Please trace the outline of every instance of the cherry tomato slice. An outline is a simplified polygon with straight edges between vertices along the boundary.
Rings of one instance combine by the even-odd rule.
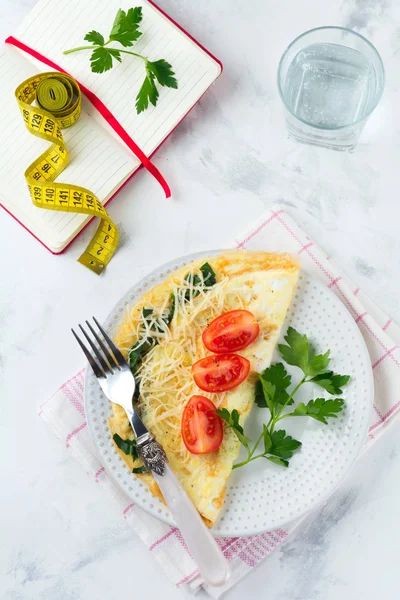
[[[195,382],[200,389],[209,392],[221,392],[229,390],[236,387],[245,380],[250,370],[250,362],[245,358],[235,354],[220,354],[206,357],[193,364],[192,371]]]
[[[235,352],[244,348],[254,341],[259,333],[259,326],[253,314],[246,310],[234,310],[223,314],[212,321],[204,331],[202,337],[205,347],[212,352],[219,353]]]
[[[203,396],[195,395],[190,398],[183,412],[181,424],[181,430],[184,443],[187,449],[193,454],[207,454],[215,451],[220,447],[223,437],[223,426],[221,418],[217,415],[215,406],[211,400]]]

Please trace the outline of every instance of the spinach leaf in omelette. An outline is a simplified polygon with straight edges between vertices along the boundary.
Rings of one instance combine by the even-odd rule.
[[[143,465],[143,466],[135,468],[132,469],[132,473],[137,474],[141,474],[149,472],[149,471],[145,465]]]
[[[126,439],[122,439],[116,432],[113,436],[113,439],[118,448],[127,455],[132,457],[134,461],[139,458],[137,450],[136,440]],[[132,473],[137,474],[142,474],[148,472],[147,466],[143,465],[132,469]]]
[[[147,335],[145,338],[138,341],[130,350],[128,354],[129,365],[133,371],[138,365],[141,359],[158,343],[156,338]],[[142,313],[143,320],[147,322],[150,327],[150,331],[161,332],[164,330],[159,321],[163,321],[168,327],[172,320],[175,308],[175,298],[173,294],[171,294],[171,300],[168,312],[165,316],[161,315],[157,320],[152,320],[153,313],[153,309],[147,308],[143,308]]]
[[[216,275],[210,264],[206,262],[199,268],[202,276],[191,273],[188,273],[185,278],[193,287],[192,295],[190,297],[190,289],[186,292],[184,297],[186,301],[193,297],[199,296],[201,288],[210,288],[216,284]],[[140,339],[129,351],[128,355],[129,365],[134,373],[143,358],[158,342],[157,338],[148,336],[144,339]],[[171,323],[174,315],[177,300],[175,294],[171,293],[169,307],[165,315],[161,315],[158,319],[152,322],[153,309],[149,308],[143,308],[142,313],[143,319],[150,323],[150,330],[157,332],[162,332],[163,328],[158,324],[161,319],[168,327]]]
[[[200,293],[201,288],[210,288],[216,284],[216,277],[215,273],[212,268],[208,262],[206,262],[200,267],[200,271],[202,276],[196,274],[190,273],[186,275],[185,279],[194,289],[186,291],[185,300],[188,301],[192,298],[197,297]]]
[[[128,456],[132,456],[133,460],[137,459],[138,457],[136,445],[136,440],[127,439],[125,440],[120,437],[116,432],[113,436],[113,439],[118,448]]]

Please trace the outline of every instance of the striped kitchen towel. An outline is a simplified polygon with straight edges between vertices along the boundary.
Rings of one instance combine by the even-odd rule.
[[[277,548],[296,527],[299,521],[284,529],[248,537],[232,538],[219,538],[218,543],[231,564],[232,577],[224,587],[214,588],[204,584],[177,528],[168,526],[152,517],[135,505],[112,483],[100,461],[89,434],[84,411],[84,369],[62,385],[60,389],[41,406],[39,414],[50,426],[65,445],[67,450],[80,462],[93,481],[106,490],[115,500],[116,508],[148,548],[172,582],[179,587],[184,586],[193,593],[203,588],[215,599],[231,587]],[[299,256],[304,269],[319,279],[336,294],[345,305],[359,327],[369,350],[375,385],[375,400],[366,448],[382,432],[400,408],[398,393],[400,381],[400,330],[358,287],[342,274],[336,265],[308,237],[296,224],[289,215],[280,210],[272,210],[250,227],[246,233],[235,240],[235,247],[253,250],[276,251],[287,251]]]

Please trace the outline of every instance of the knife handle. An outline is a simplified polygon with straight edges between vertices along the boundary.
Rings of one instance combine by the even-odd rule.
[[[204,523],[189,497],[168,464],[166,464],[164,475],[159,475],[153,471],[153,475],[166,501],[177,526],[180,530],[190,552],[204,580],[209,584],[215,586],[221,585],[227,581],[230,573],[229,565],[211,533]]]

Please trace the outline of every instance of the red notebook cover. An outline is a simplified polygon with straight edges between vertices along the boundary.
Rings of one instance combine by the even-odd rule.
[[[82,91],[89,100],[106,120],[124,142],[141,161],[141,165],[117,190],[105,204],[105,206],[114,199],[119,192],[139,171],[142,167],[146,167],[149,172],[155,177],[162,187],[167,198],[172,194],[167,183],[159,171],[153,164],[150,159],[175,130],[200,99],[199,97],[195,102],[183,116],[170,133],[164,139],[154,151],[151,155],[147,157],[136,144],[117,120],[97,96],[84,86],[78,82]],[[4,41],[15,46],[34,57],[53,69],[66,72],[51,60],[21,42],[12,36],[10,36]],[[179,29],[207,54],[219,65],[222,73],[223,65],[219,60],[155,3],[151,0],[146,0]],[[4,206],[4,205],[0,204],[1,207],[49,251],[53,254],[60,254],[64,252],[86,228],[93,220],[93,218],[84,226],[68,244],[64,249],[59,252],[55,252],[49,248],[13,214]],[[206,93],[210,86],[203,93],[201,97]]]

